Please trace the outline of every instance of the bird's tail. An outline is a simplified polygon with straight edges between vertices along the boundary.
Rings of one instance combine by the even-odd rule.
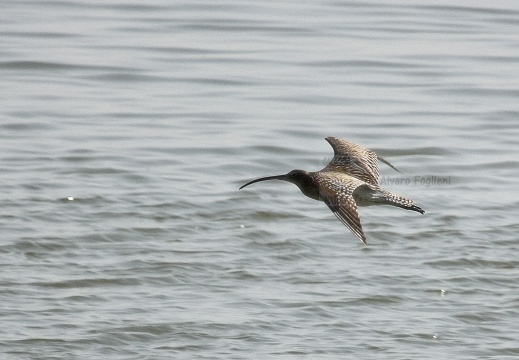
[[[406,198],[385,190],[380,189],[372,198],[373,201],[402,208],[408,210],[415,211],[424,214],[424,210],[415,204],[413,200]]]

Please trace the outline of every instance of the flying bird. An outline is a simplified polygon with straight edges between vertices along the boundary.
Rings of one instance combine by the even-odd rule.
[[[334,151],[334,156],[327,166],[320,171],[310,172],[303,170],[293,170],[286,174],[259,178],[251,181],[241,186],[240,190],[247,186],[257,182],[269,180],[281,180],[290,182],[298,186],[302,193],[308,197],[325,203],[342,223],[348,227],[363,243],[367,243],[358,212],[358,206],[389,205],[418,212],[423,214],[424,210],[416,205],[414,201],[385,190],[379,186],[379,177],[378,160],[382,161],[398,171],[387,161],[377,156],[374,152],[354,143],[335,137],[326,137]]]

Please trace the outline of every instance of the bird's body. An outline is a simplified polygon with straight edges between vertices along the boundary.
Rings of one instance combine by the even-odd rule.
[[[320,171],[312,172],[307,172],[303,170],[293,170],[287,174],[256,179],[244,185],[240,189],[253,183],[268,180],[283,180],[296,184],[303,194],[313,199],[323,201],[332,211],[361,241],[366,242],[366,238],[364,234],[356,206],[385,205],[391,205],[419,212],[423,214],[424,210],[415,205],[414,201],[400,196],[380,188],[378,181],[379,176],[378,159],[392,167],[393,166],[377,156],[374,152],[356,144],[334,137],[325,138],[331,145],[334,150],[334,156],[328,165]]]

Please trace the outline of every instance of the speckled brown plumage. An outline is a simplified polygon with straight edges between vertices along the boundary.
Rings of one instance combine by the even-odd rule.
[[[419,207],[411,200],[380,188],[378,181],[379,177],[378,162],[380,158],[374,152],[354,143],[334,137],[326,138],[334,150],[334,156],[328,165],[320,171],[314,172],[307,172],[303,170],[294,170],[284,175],[271,176],[257,179],[244,184],[240,189],[253,183],[268,180],[283,180],[293,183],[299,187],[303,194],[313,199],[323,201],[337,217],[346,226],[362,241],[366,244],[366,239],[357,209],[358,206],[377,205],[391,205],[419,212],[423,214],[424,210]],[[392,165],[383,160],[387,164],[392,167]]]

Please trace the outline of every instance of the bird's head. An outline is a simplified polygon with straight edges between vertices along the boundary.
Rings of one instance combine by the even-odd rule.
[[[299,186],[299,187],[306,183],[309,179],[309,173],[303,170],[296,169],[289,172],[289,173],[281,175],[270,176],[256,179],[245,184],[239,188],[240,190],[247,186],[257,182],[271,180],[281,180],[285,181],[290,182]]]

